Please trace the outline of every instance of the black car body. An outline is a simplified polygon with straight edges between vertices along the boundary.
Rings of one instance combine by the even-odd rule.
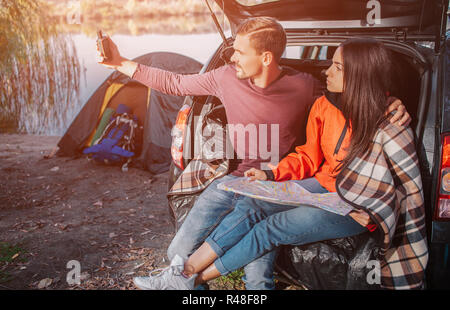
[[[271,16],[280,21],[286,30],[288,43],[281,64],[309,73],[324,82],[323,70],[330,65],[334,50],[342,42],[349,38],[357,36],[369,36],[383,41],[394,53],[397,66],[397,96],[402,100],[412,117],[411,126],[415,133],[424,189],[429,247],[429,262],[427,268],[427,288],[450,288],[450,268],[449,257],[450,229],[450,43],[446,34],[448,0],[399,0],[395,1],[335,0],[312,1],[308,0],[251,1],[237,0],[216,0],[229,19],[233,35],[238,24],[246,18],[253,16]],[[198,141],[207,142],[208,138],[202,135],[201,130],[206,124],[225,128],[226,120],[223,106],[217,98],[212,97],[187,97],[173,133],[172,155],[174,162],[171,167],[168,196],[170,210],[177,228],[183,221],[199,194],[211,181],[224,175],[231,164],[229,160],[221,158],[211,158],[209,164],[220,168],[208,176],[204,185],[193,188],[175,190],[173,185],[179,181],[198,152],[195,146]],[[360,248],[368,241],[338,240],[336,244],[332,242],[296,249],[317,254],[317,250],[332,256],[343,249],[342,255],[361,255],[368,249]],[[328,277],[314,273],[304,282],[299,274],[299,269],[285,268],[280,272],[292,282],[303,284],[308,288],[367,288],[363,286],[344,284],[329,285],[325,282],[341,281],[341,278]],[[229,61],[232,38],[227,38],[201,70],[206,72],[223,65]],[[285,254],[284,262],[299,259],[305,252],[293,252],[291,247]],[[353,257],[345,260],[346,265],[352,261]],[[298,144],[305,137],[299,137]]]

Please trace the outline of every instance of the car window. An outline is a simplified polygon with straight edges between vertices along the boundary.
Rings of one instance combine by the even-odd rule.
[[[277,2],[281,0],[237,0],[238,3],[242,5],[249,6],[259,5],[260,4],[272,2]]]
[[[294,59],[309,59],[322,60],[331,59],[334,52],[335,47],[321,46],[318,45],[314,46],[287,46],[284,55],[283,53],[283,58]],[[327,51],[330,50],[330,53]]]

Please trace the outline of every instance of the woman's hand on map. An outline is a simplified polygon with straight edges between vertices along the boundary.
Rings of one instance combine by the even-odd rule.
[[[265,172],[261,170],[259,170],[255,168],[252,168],[244,172],[244,176],[248,177],[250,181],[260,180],[262,181],[267,180],[267,176]]]

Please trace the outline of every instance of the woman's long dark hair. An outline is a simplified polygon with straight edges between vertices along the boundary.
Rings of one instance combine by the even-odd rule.
[[[374,136],[380,124],[385,118],[385,112],[387,107],[388,91],[390,91],[392,86],[392,56],[389,50],[380,42],[373,39],[361,38],[350,39],[341,44],[342,55],[344,66],[343,72],[344,82],[344,88],[342,96],[342,111],[347,123],[351,129],[351,137],[350,144],[347,150],[347,154],[343,161],[338,165],[337,170],[347,166],[352,160],[368,151],[371,147]]]

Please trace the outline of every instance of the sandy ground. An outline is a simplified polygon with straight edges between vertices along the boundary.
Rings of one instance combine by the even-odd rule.
[[[118,167],[98,165],[83,158],[74,159],[62,157],[44,158],[57,144],[59,137],[1,134],[0,139],[0,242],[19,247],[15,256],[10,262],[0,262],[0,289],[133,289],[132,276],[145,275],[152,269],[168,265],[165,252],[174,234],[174,229],[169,216],[166,194],[167,188],[167,173],[153,176],[149,172],[134,168],[125,173]],[[79,262],[82,283],[69,285],[66,278],[74,279],[75,265],[67,264],[74,260]]]

